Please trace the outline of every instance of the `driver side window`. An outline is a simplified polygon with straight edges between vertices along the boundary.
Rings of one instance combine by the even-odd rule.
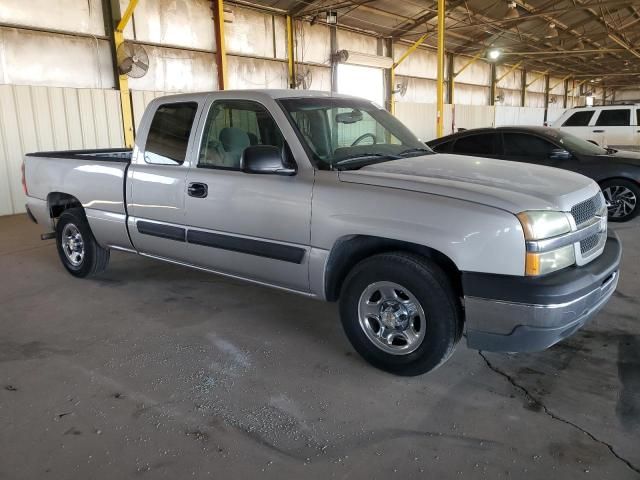
[[[284,139],[274,120],[264,106],[252,101],[228,100],[230,101],[217,101],[212,104],[206,122],[199,156],[198,167],[205,168],[215,168],[239,170],[243,152],[247,147],[257,145],[270,145],[282,148],[284,144]]]

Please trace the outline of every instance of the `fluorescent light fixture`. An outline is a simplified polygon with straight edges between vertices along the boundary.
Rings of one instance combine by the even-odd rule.
[[[393,63],[393,59],[389,57],[375,55],[352,51],[350,50],[339,50],[334,56],[334,61],[339,63],[386,69],[392,68]]]

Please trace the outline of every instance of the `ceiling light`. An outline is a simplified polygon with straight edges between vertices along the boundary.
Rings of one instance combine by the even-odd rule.
[[[550,23],[548,26],[547,31],[545,35],[545,38],[557,38],[558,36],[558,32],[555,23]]]
[[[515,1],[508,1],[507,6],[508,4],[508,8],[505,14],[504,18],[507,19],[512,19],[519,18],[519,13],[517,9],[517,5]]]
[[[585,49],[585,45],[582,39],[578,39],[578,40],[575,47],[578,50],[583,50]]]
[[[502,54],[502,52],[500,49],[492,48],[487,51],[487,58],[492,61],[496,61]]]
[[[337,12],[335,11],[327,11],[326,14],[326,23],[330,25],[336,25],[337,23]]]

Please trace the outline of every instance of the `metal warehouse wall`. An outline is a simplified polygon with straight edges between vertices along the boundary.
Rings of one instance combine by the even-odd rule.
[[[101,0],[0,0],[0,198],[0,214],[24,212],[20,181],[20,165],[23,153],[33,150],[119,146],[123,143],[120,109],[110,51],[110,39],[105,27]],[[140,0],[125,33],[125,38],[143,43],[150,57],[150,69],[145,77],[129,80],[136,127],[147,103],[153,98],[167,93],[217,90],[214,25],[209,0]],[[225,22],[230,88],[288,88],[286,30],[285,17],[228,3],[224,8],[231,11],[232,22]],[[511,123],[542,123],[539,108],[544,99],[544,84],[533,83],[527,96],[527,107],[519,107],[522,72],[517,69],[500,81],[497,92],[503,100],[495,107],[489,105],[491,67],[479,60],[455,78],[455,108],[448,104],[445,109],[445,126],[447,130]],[[406,94],[395,96],[397,115],[426,140],[435,137],[436,52],[420,48],[408,57],[397,69],[397,81],[407,81]],[[297,72],[310,72],[312,90],[331,90],[330,31],[326,25],[295,21]],[[339,29],[337,35],[337,48],[376,54],[388,54],[385,43],[372,36]],[[556,103],[548,118],[559,116],[564,84],[552,91]],[[408,47],[404,42],[393,45],[393,56],[397,60]],[[453,61],[454,71],[458,71],[470,58],[457,56]],[[499,66],[496,75],[501,76],[508,68]],[[129,0],[119,0],[123,11]]]

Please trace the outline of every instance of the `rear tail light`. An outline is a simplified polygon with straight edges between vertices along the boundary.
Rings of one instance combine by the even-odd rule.
[[[25,163],[23,162],[21,167],[22,177],[22,182],[23,190],[25,195],[28,195],[27,185],[26,184],[25,167]]]

